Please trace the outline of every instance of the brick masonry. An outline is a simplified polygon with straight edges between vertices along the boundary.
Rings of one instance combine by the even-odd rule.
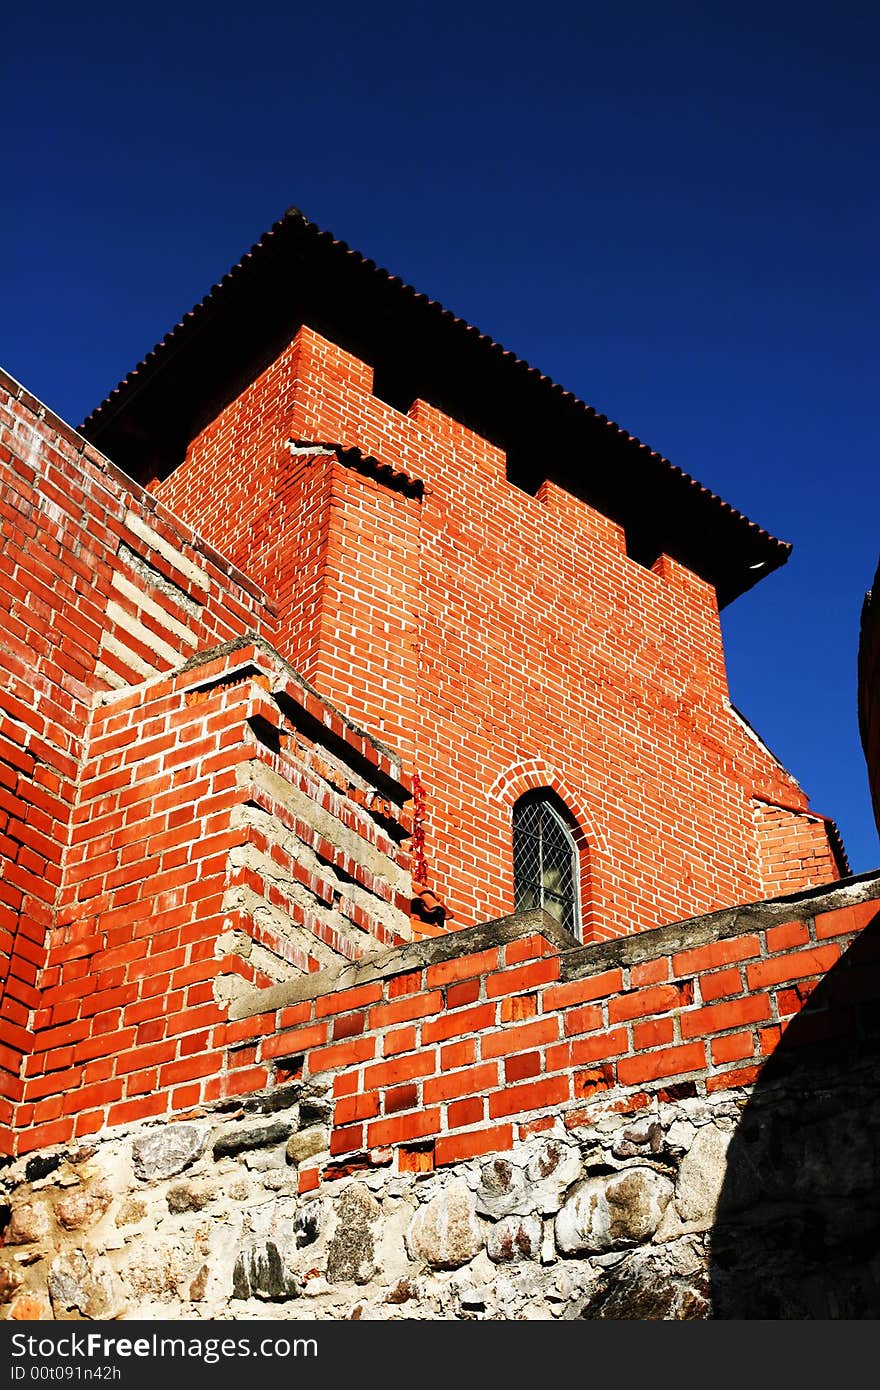
[[[716,599],[712,587],[666,555],[647,568],[628,557],[623,529],[551,481],[531,496],[507,481],[503,453],[427,403],[417,399],[405,415],[373,395],[371,368],[304,326],[286,349],[191,441],[184,460],[155,490],[164,501],[258,580],[280,609],[280,651],[328,697],[399,750],[407,771],[422,787],[423,869],[457,929],[513,910],[511,815],[514,799],[531,787],[553,786],[579,822],[585,939],[602,939],[733,903],[829,881],[840,875],[823,818],[810,813],[804,793],[729,704]]]

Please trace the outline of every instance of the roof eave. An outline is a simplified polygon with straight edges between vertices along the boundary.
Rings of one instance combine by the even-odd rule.
[[[579,444],[576,453],[591,460],[585,485],[596,505],[626,522],[627,511],[665,529],[663,547],[715,584],[722,607],[786,562],[792,547],[770,535],[651,448],[491,338],[307,220],[297,209],[290,209],[82,422],[81,432],[140,481],[160,460],[166,468],[177,463],[190,439],[260,365],[266,364],[304,321],[378,366],[389,341],[393,355],[402,340],[407,349],[391,364],[401,378],[399,390],[422,394],[504,448],[531,433],[541,437],[549,427]]]

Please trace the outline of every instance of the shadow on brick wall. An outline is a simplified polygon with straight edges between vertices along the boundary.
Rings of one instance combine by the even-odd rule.
[[[711,1280],[713,1316],[726,1319],[863,1319],[880,1317],[880,940],[879,912],[786,1026],[739,1120],[728,1151],[727,1168],[711,1238]]]

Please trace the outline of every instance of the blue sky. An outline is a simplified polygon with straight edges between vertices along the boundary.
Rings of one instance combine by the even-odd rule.
[[[809,793],[813,808],[837,819],[856,873],[880,864],[855,709],[859,611],[880,555],[877,399],[878,100],[876,74],[880,10],[867,4],[556,4],[339,5],[191,4],[129,10],[99,1],[84,8],[48,4],[6,15],[0,69],[5,134],[0,229],[1,364],[62,416],[76,424],[290,204],[492,335],[643,439],[774,534],[795,543],[790,563],[724,611],[731,697]]]

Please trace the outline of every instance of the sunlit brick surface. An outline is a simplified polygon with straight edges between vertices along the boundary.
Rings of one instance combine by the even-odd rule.
[[[579,822],[584,938],[603,939],[736,902],[832,880],[839,875],[822,819],[804,814],[807,797],[729,706],[716,601],[709,585],[665,555],[649,570],[627,557],[620,527],[549,481],[532,497],[507,482],[501,452],[421,400],[405,416],[371,394],[370,369],[305,327],[290,346],[192,442],[184,463],[157,489],[164,500],[259,582],[279,606],[279,648],[324,694],[397,748],[425,790],[424,855],[430,886],[448,907],[447,926],[459,927],[513,910],[511,816],[514,799],[537,785],[553,786]],[[316,446],[329,441],[361,450],[372,462],[360,467]],[[778,804],[783,835],[772,821]]]

